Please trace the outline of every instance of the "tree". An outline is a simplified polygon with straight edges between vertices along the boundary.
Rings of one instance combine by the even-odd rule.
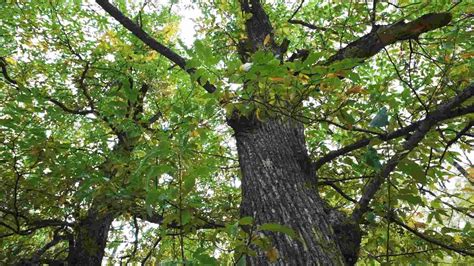
[[[209,264],[296,265],[320,264],[339,265],[369,262],[472,261],[473,168],[468,155],[472,155],[474,99],[471,25],[472,13],[468,4],[422,3],[405,4],[379,3],[300,1],[292,5],[282,1],[240,0],[193,3],[201,12],[196,40],[190,48],[176,37],[180,17],[174,12],[175,1],[160,5],[150,2],[96,0],[96,3],[61,3],[53,1],[2,4],[1,84],[1,168],[2,172],[0,237],[3,263],[98,265],[106,258],[111,262],[157,262]]]

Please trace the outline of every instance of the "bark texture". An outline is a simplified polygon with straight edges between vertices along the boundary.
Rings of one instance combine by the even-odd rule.
[[[306,149],[303,126],[291,120],[277,119],[270,119],[263,122],[253,119],[236,118],[229,120],[229,125],[234,129],[242,175],[242,193],[241,216],[253,216],[257,224],[274,223],[285,225],[296,231],[302,241],[294,240],[283,234],[275,233],[268,233],[279,254],[279,259],[274,265],[335,265],[352,264],[345,261],[334,230],[329,221],[330,215],[315,189],[315,175]],[[264,252],[258,250],[258,255],[254,257],[248,256],[246,261],[251,265],[270,265]],[[336,229],[339,231],[348,229],[341,225]]]
[[[112,222],[114,218],[112,214],[101,214],[92,207],[88,214],[78,225],[75,233],[74,242],[72,247],[69,247],[68,265],[89,265],[93,266],[101,264],[107,242],[108,233]]]

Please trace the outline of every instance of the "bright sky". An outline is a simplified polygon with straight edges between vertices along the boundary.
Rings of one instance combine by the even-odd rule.
[[[199,18],[202,14],[199,9],[195,8],[189,7],[191,1],[181,1],[174,10],[174,11],[182,16],[182,20],[181,20],[179,28],[179,37],[187,47],[192,46],[195,39],[195,33],[196,35],[195,26],[195,19]]]

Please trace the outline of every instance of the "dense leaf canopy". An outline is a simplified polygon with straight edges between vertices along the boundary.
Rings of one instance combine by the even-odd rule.
[[[474,60],[472,26],[473,5],[467,1],[432,1],[371,4],[361,1],[264,1],[263,7],[271,23],[271,33],[262,35],[258,46],[253,48],[247,28],[252,16],[238,1],[115,1],[111,4],[140,31],[145,33],[161,46],[154,46],[118,19],[94,1],[3,1],[0,5],[0,199],[0,263],[9,263],[66,260],[73,232],[82,225],[78,222],[93,208],[104,213],[113,213],[104,262],[155,262],[179,264],[185,261],[198,265],[243,263],[243,256],[251,256],[256,248],[265,249],[269,261],[275,261],[279,255],[268,239],[249,235],[245,227],[252,227],[253,218],[238,216],[241,198],[239,162],[231,129],[225,121],[233,117],[254,117],[261,122],[276,116],[291,118],[304,124],[308,151],[317,171],[318,193],[330,206],[355,217],[364,233],[358,263],[375,264],[389,261],[395,264],[473,262],[474,167],[472,145],[474,140],[473,87]],[[253,230],[279,232],[297,238],[293,229],[269,222]],[[409,143],[421,132],[413,130],[425,123],[430,125],[416,143]],[[191,26],[181,21],[191,9],[197,17]],[[457,97],[470,89],[470,94],[452,106],[442,107]],[[195,27],[195,36],[183,36],[184,27]],[[362,41],[372,39],[379,43],[371,47]]]

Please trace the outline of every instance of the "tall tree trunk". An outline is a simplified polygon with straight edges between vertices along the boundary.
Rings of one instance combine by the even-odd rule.
[[[240,118],[229,119],[228,124],[234,129],[242,175],[242,193],[241,216],[253,216],[257,224],[270,223],[278,223],[292,228],[298,234],[302,241],[294,240],[280,233],[268,233],[280,255],[276,265],[335,265],[352,264],[347,258],[342,246],[338,244],[340,237],[334,232],[345,231],[343,227],[330,225],[331,219],[340,224],[340,215],[330,215],[325,204],[318,195],[315,189],[316,180],[305,145],[304,128],[300,123],[287,119],[269,119],[263,122],[253,119]],[[265,265],[270,264],[263,252],[259,251],[256,257],[247,257],[249,265]]]
[[[73,265],[89,265],[93,266],[97,265],[101,265],[105,250],[109,230],[114,217],[112,213],[102,214],[95,208],[91,208],[88,213],[88,214],[84,219],[80,221],[76,228],[73,246],[69,248],[68,264]]]

